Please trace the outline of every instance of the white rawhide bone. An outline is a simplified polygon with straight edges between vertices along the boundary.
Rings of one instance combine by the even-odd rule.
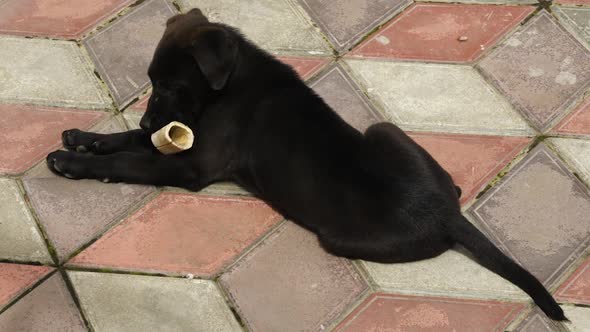
[[[151,140],[154,146],[163,154],[172,154],[187,150],[192,147],[194,140],[194,136],[192,130],[187,126],[177,121],[173,121],[151,135]]]

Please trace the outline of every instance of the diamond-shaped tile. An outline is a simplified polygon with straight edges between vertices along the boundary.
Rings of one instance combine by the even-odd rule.
[[[140,202],[148,195],[154,191],[153,187],[149,186],[122,184],[107,184],[94,180],[79,180],[75,181],[56,176],[47,169],[45,163],[41,163],[27,174],[22,181],[38,218],[57,253],[61,262],[67,259],[72,253],[101,233],[113,223],[120,221],[126,211],[130,210]],[[107,133],[125,130],[120,121],[114,117],[94,127],[92,131]]]
[[[42,236],[20,193],[18,186],[13,180],[7,179],[0,179],[0,259],[5,259],[23,261],[35,261],[44,263],[48,263],[52,261],[47,250]]]
[[[94,109],[105,109],[111,107],[111,102],[93,72],[88,61],[75,42],[40,39],[31,39],[0,36],[0,102],[7,103],[22,103],[85,108]]]
[[[555,127],[553,131],[563,134],[584,135],[590,135],[590,97],[585,102],[580,105],[577,109],[570,114],[560,123]]]
[[[211,22],[221,22],[239,28],[244,35],[262,48],[273,53],[284,54],[292,54],[331,55],[332,51],[319,32],[313,27],[311,20],[301,8],[292,0],[178,0],[183,12],[199,7]]]
[[[449,331],[502,331],[519,312],[523,308],[520,304],[500,302],[421,297],[415,297],[381,294],[374,294],[366,300],[338,326],[337,331]]]
[[[590,152],[590,140],[589,140],[558,138],[552,138],[548,141],[557,148],[559,155],[565,159],[568,164],[572,166],[580,178],[590,184]]]
[[[3,148],[3,152],[0,156],[0,173],[17,174],[23,172],[37,162],[44,158],[47,153],[60,145],[62,131],[71,128],[87,129],[93,124],[106,117],[106,113],[101,112],[81,111],[21,105],[0,105],[0,111],[3,115],[0,119],[0,144]]]
[[[495,92],[472,67],[455,65],[408,63],[384,61],[356,60],[349,59],[345,62],[351,67],[353,75],[357,77],[371,99],[375,100],[388,114],[393,122],[405,130],[483,134],[526,135],[532,132],[526,123],[504,98]]]
[[[298,73],[301,78],[305,80],[311,77],[327,64],[329,62],[328,58],[318,58],[304,57],[282,56],[277,58],[285,63],[289,64]]]
[[[533,11],[535,7],[517,6],[480,5],[430,4],[416,4],[407,10],[353,51],[353,56],[362,57],[378,57],[400,59],[410,59],[452,62],[461,62],[472,61],[479,57],[485,49],[492,47],[494,43]]]
[[[124,106],[149,86],[149,79],[147,75],[147,70],[157,44],[162,36],[165,29],[165,24],[168,18],[176,14],[176,10],[165,0],[148,0],[135,8],[106,28],[87,38],[83,42],[96,65],[98,71],[109,87],[118,106]]]
[[[214,282],[205,280],[193,280],[120,274],[110,274],[87,272],[76,272],[70,271],[68,274],[79,297],[81,305],[85,312],[93,329],[97,331],[200,331],[204,332],[213,331],[242,331],[228,307]]]
[[[299,0],[303,7],[308,11],[310,15],[324,31],[340,52],[351,47],[358,41],[380,24],[393,16],[412,2],[408,0],[347,0],[341,1],[319,0]]]
[[[348,123],[363,133],[371,124],[383,121],[383,116],[377,111],[373,107],[347,73],[339,66],[335,66],[327,71],[311,83],[311,87],[323,98],[326,103]]]
[[[560,330],[556,324],[548,319],[547,319],[545,315],[537,309],[535,309],[526,317],[524,321],[519,324],[515,331],[520,332],[559,332]]]
[[[575,271],[573,275],[568,278],[556,292],[556,296],[558,300],[573,303],[590,305],[590,257]]]
[[[507,96],[514,106],[530,119],[532,123],[542,130],[547,129],[553,121],[574,103],[590,84],[590,52],[554,21],[546,12],[542,12],[507,40],[497,49],[483,59],[478,65],[482,72]]]
[[[330,325],[334,319],[363,294],[367,286],[351,264],[347,260],[329,255],[319,245],[316,236],[291,223],[287,222],[261,244],[235,265],[219,279],[228,292],[249,328],[255,331],[301,331],[322,330]]]
[[[521,151],[531,139],[520,137],[482,136],[466,135],[415,133],[408,133],[412,138],[429,152],[451,175],[454,181],[462,189],[461,204],[471,201],[487,183]]]
[[[587,188],[574,177],[561,162],[543,143],[532,151],[497,185],[489,191],[470,208],[470,212],[485,233],[508,254],[526,268],[547,286],[551,287],[564,271],[590,245],[590,221],[587,217],[590,213],[590,195]]]
[[[19,295],[31,287],[42,278],[50,272],[51,272],[52,268],[44,266],[37,266],[16,264],[0,263],[0,310],[12,300]]]
[[[56,273],[17,302],[0,315],[0,331],[86,331],[83,321],[59,273]]]
[[[164,193],[159,196],[104,236],[72,260],[72,264],[79,266],[106,267],[126,270],[147,271],[175,274],[192,274],[200,276],[212,276],[220,269],[267,231],[273,225],[283,218],[261,201],[245,198],[226,198],[174,193]]]
[[[101,0],[88,2],[73,0],[6,0],[0,4],[0,33],[24,35],[34,35],[54,37],[75,38],[89,29],[94,25],[110,16],[134,0]]]
[[[576,36],[590,49],[590,8],[578,7],[555,7],[555,12],[558,13],[561,22],[565,23],[566,28],[569,28],[572,33]]]
[[[586,307],[574,306],[570,306],[562,305],[562,309],[564,310],[566,316],[572,322],[568,323],[565,323],[569,332],[586,332],[590,331],[590,308]]]
[[[465,298],[492,299],[506,299],[529,300],[528,296],[516,286],[492,272],[484,268],[463,252],[458,252],[454,250],[450,250],[432,259],[402,264],[382,264],[371,262],[362,262],[365,269],[381,291],[390,292],[398,294],[443,296]]]

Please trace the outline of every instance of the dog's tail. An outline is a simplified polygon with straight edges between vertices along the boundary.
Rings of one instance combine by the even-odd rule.
[[[458,217],[447,224],[450,237],[470,251],[481,265],[511,282],[527,293],[547,316],[554,320],[567,320],[563,311],[552,296],[541,283],[531,274],[503,253],[472,224],[459,213]]]

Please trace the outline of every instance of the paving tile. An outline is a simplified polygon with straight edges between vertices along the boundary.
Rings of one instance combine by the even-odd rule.
[[[204,332],[215,331],[242,331],[214,282],[205,280],[193,280],[120,274],[108,274],[89,272],[78,272],[70,271],[68,274],[78,295],[82,307],[91,325],[95,331],[200,331]]]
[[[358,41],[375,28],[399,12],[412,2],[407,0],[354,0],[338,1],[322,0],[299,0],[302,6],[308,11],[310,15],[323,30],[339,51],[342,51],[351,47]]]
[[[521,322],[515,330],[517,332],[557,332],[561,331],[557,325],[557,324],[550,320],[541,312],[537,308],[527,316],[523,322]]]
[[[503,36],[520,22],[535,9],[531,6],[464,5],[450,4],[430,4],[416,4],[407,10],[353,51],[352,55],[358,57],[378,57],[398,59],[408,59],[451,62],[466,62],[475,60],[487,49],[491,47]],[[463,37],[468,39],[464,41],[458,40]]]
[[[570,173],[563,164],[542,142],[534,149],[502,179],[500,183],[490,190],[470,208],[469,212],[483,232],[505,252],[526,268],[550,289],[572,262],[576,260],[590,243],[590,220],[586,217],[590,212],[590,195],[586,187]]]
[[[556,293],[556,298],[561,301],[573,303],[590,305],[590,258],[588,258],[561,286]]]
[[[0,259],[5,259],[21,261],[33,261],[37,262],[48,263],[52,261],[47,250],[42,236],[36,225],[34,219],[29,211],[16,183],[12,180],[6,179],[0,179],[0,211],[3,211],[0,215]]]
[[[545,130],[551,125],[553,121],[567,110],[590,85],[590,51],[586,49],[567,32],[555,22],[551,18],[544,10],[524,26],[478,64],[479,68],[493,83],[496,87],[506,95],[515,107],[528,117],[531,122],[541,130]]]
[[[472,200],[486,185],[492,179],[526,146],[530,138],[518,137],[484,136],[447,134],[414,133],[408,133],[412,138],[429,152],[451,175],[455,183],[462,188],[461,204],[467,203]]]
[[[590,0],[557,0],[556,2],[560,4],[575,5],[590,5]]]
[[[321,58],[301,57],[297,57],[289,56],[291,57],[282,56],[277,58],[285,63],[286,63],[293,67],[295,71],[299,74],[302,79],[306,80],[311,77],[315,74],[320,70],[330,61],[329,58]]]
[[[0,104],[0,111],[3,115],[0,119],[0,144],[3,148],[3,152],[0,156],[0,173],[9,174],[17,174],[23,172],[37,162],[44,158],[46,154],[61,144],[61,131],[74,127],[86,129],[101,119],[106,118],[106,113],[89,111],[82,111],[22,105],[6,105]]]
[[[578,37],[580,41],[590,48],[590,8],[578,7],[571,8],[569,7],[563,7],[555,7],[555,11],[558,15],[560,19],[560,22],[564,23],[565,27],[569,29],[573,34],[573,35]],[[590,1],[587,2],[590,4]]]
[[[573,169],[582,180],[586,181],[586,183],[590,184],[590,154],[587,152],[590,151],[590,141],[588,140],[557,138],[552,138],[548,140],[557,149],[560,156],[565,159],[568,164],[572,166]]]
[[[56,273],[17,302],[0,315],[0,331],[24,332],[31,331],[66,331],[70,332],[81,331],[86,331],[83,321],[59,273]]]
[[[366,300],[338,326],[337,331],[432,331],[502,331],[518,313],[523,308],[520,304],[500,302],[421,297],[415,297],[381,294],[374,294]]]
[[[357,86],[340,66],[336,66],[328,70],[315,80],[310,85],[324,100],[327,104],[347,122],[360,131],[363,132],[372,124],[384,121],[383,116],[377,111],[372,106]]]
[[[584,135],[590,135],[590,98],[589,98],[584,102],[574,111],[570,114],[553,129],[553,131],[561,134]]]
[[[570,332],[586,332],[590,331],[590,308],[584,307],[573,306],[569,306],[561,305],[564,311],[566,316],[570,319],[571,323],[564,323],[567,327]]]
[[[0,36],[0,103],[21,103],[73,107],[89,109],[105,109],[111,107],[111,102],[94,74],[89,62],[75,42],[40,39],[32,39]]]
[[[531,130],[526,123],[504,98],[495,92],[471,66],[436,64],[404,63],[387,61],[353,60],[349,59],[345,62],[351,69],[353,75],[367,92],[370,98],[382,107],[391,119],[395,123],[405,130],[478,134],[525,135],[530,134]]]
[[[528,300],[529,296],[509,282],[475,262],[464,250],[460,251],[450,250],[435,258],[415,262],[399,264],[384,264],[362,261],[362,264],[376,285],[379,290],[399,294],[444,296],[458,298]]]
[[[297,5],[294,0],[179,0],[178,2],[184,13],[193,8],[200,8],[210,21],[224,23],[239,28],[246,37],[254,42],[260,47],[275,54],[310,55],[331,55],[332,51],[319,32],[313,26],[311,20],[302,8]]]
[[[133,0],[104,0],[88,2],[82,2],[74,0],[7,0],[0,4],[0,33],[23,35],[28,35],[71,38],[76,38],[101,21],[114,14],[125,6],[133,2]]]
[[[501,4],[499,5],[512,4],[522,5],[531,4],[538,4],[538,0],[416,0],[416,2],[429,2],[452,3],[456,3],[479,4]],[[581,0],[584,1],[586,0]]]
[[[351,264],[347,260],[329,255],[319,245],[316,236],[288,221],[221,277],[220,282],[227,290],[249,329],[256,331],[314,331],[326,329],[335,319],[364,293],[367,286]]]
[[[151,186],[105,183],[94,180],[71,180],[56,176],[48,170],[44,161],[25,175],[23,182],[31,203],[36,212],[38,218],[57,253],[62,262],[82,246],[107,229],[110,225],[121,220],[125,212],[134,207],[155,190]],[[103,133],[119,132],[125,130],[120,118],[111,118],[95,126],[92,131]]]
[[[165,29],[165,24],[168,18],[176,14],[176,10],[165,0],[148,0],[135,8],[106,28],[89,37],[83,41],[103,80],[107,83],[116,102],[120,107],[125,105],[135,98],[138,94],[149,86],[149,79],[147,75],[147,70],[158,42],[162,36]]]
[[[144,96],[140,97],[138,101],[131,105],[127,110],[129,110],[139,112],[145,112],[147,108],[150,96],[151,96],[151,92]]]
[[[0,310],[11,301],[19,295],[31,287],[43,277],[53,270],[52,268],[45,266],[37,266],[16,264],[0,263]]]
[[[232,260],[282,218],[262,201],[244,198],[227,198],[175,193],[164,193],[159,196],[97,241],[72,260],[71,264],[79,266],[106,267],[124,270],[145,271],[183,275],[189,274],[208,277],[213,275]]]
[[[134,112],[125,112],[124,111],[123,116],[127,124],[130,129],[140,129],[139,123],[143,115],[140,111],[136,111]]]

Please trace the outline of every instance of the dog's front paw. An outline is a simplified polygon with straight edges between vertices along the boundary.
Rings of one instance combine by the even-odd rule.
[[[79,152],[100,152],[101,147],[101,143],[99,139],[100,134],[93,133],[89,132],[85,132],[78,129],[70,129],[62,132],[62,144],[67,150]]]
[[[80,179],[85,177],[84,172],[83,173],[84,168],[80,160],[76,157],[76,153],[73,152],[57,150],[49,154],[46,159],[47,165],[50,170],[54,173],[61,176],[72,179]]]

